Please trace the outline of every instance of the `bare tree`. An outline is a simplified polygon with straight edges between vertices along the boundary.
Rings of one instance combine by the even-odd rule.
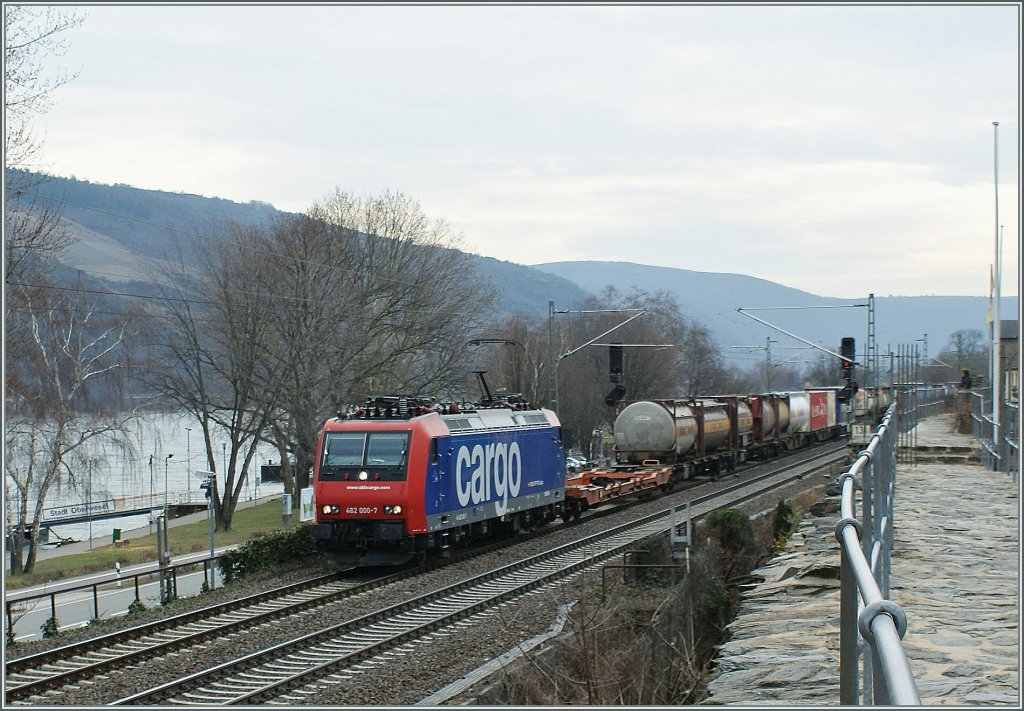
[[[43,144],[32,129],[33,120],[50,109],[56,90],[75,77],[63,71],[48,75],[43,61],[66,50],[66,32],[85,20],[73,9],[23,5],[4,5],[5,35],[5,246],[5,494],[16,503],[6,520],[12,572],[30,571],[35,563],[38,526],[51,488],[72,482],[87,456],[85,445],[96,438],[122,429],[129,416],[105,413],[91,398],[96,387],[124,368],[128,359],[129,317],[104,318],[94,303],[86,303],[72,287],[51,281],[54,262],[72,241],[60,221],[60,204],[42,204],[33,191],[38,177],[15,169],[31,167]]]
[[[63,33],[83,22],[75,13],[63,8],[43,7],[28,5],[4,5],[5,30],[4,91],[5,115],[4,236],[6,341],[5,347],[7,358],[16,358],[32,350],[27,333],[16,327],[17,319],[11,319],[42,300],[42,290],[51,286],[49,279],[56,259],[73,241],[60,222],[60,205],[47,203],[35,196],[34,188],[41,177],[14,169],[29,162],[40,150],[41,142],[33,137],[32,121],[51,107],[54,92],[73,78],[62,71],[51,77],[44,69],[44,59],[62,52],[67,47]],[[11,388],[12,383],[8,377],[5,384]]]
[[[232,225],[221,238],[208,241],[201,261],[203,268],[192,280],[182,271],[173,279],[168,279],[165,313],[173,326],[151,334],[160,349],[159,366],[152,371],[152,386],[167,400],[193,415],[200,427],[209,471],[220,472],[224,483],[214,507],[218,530],[230,530],[232,518],[269,413],[262,406],[260,386],[265,379],[260,376],[270,323],[266,309],[273,299],[267,297],[274,284],[260,271],[261,262],[253,257],[251,247],[258,234],[254,229]],[[218,467],[214,445],[215,435],[228,438],[225,467]]]
[[[727,379],[721,352],[707,328],[702,324],[691,324],[680,346],[680,357],[684,365],[685,378],[682,384],[682,394],[688,397],[720,393],[728,390]]]
[[[951,334],[948,343],[925,371],[925,375],[931,382],[952,382],[959,381],[961,368],[966,368],[974,375],[989,372],[990,344],[984,338],[981,331],[974,329],[962,329]]]
[[[89,401],[90,388],[124,365],[127,351],[124,346],[129,336],[128,319],[123,317],[103,323],[93,306],[44,290],[31,307],[18,315],[19,325],[27,334],[25,351],[7,361],[8,372],[14,371],[5,394],[5,491],[8,501],[16,502],[7,528],[12,573],[30,572],[36,559],[36,538],[30,534],[38,531],[48,495],[54,485],[73,482],[87,455],[86,444],[98,437],[122,431],[131,415],[104,413]]]
[[[403,195],[390,193],[360,198],[338,191],[312,206],[307,215],[278,225],[261,254],[266,260],[279,288],[265,373],[275,378],[263,391],[275,395],[265,405],[276,410],[270,421],[285,434],[273,439],[286,443],[295,459],[295,478],[298,489],[308,484],[317,432],[325,419],[337,413],[343,405],[376,394],[440,395],[459,386],[465,372],[467,339],[478,330],[491,296],[475,278],[467,255],[457,250],[458,238],[447,223],[426,217],[417,203]]]
[[[804,380],[814,386],[829,386],[842,384],[842,372],[840,360],[829,354],[819,352],[808,365],[804,372]],[[833,349],[838,352],[840,348]]]
[[[612,331],[600,339],[601,343],[623,343],[623,382],[626,400],[676,397],[686,376],[685,361],[681,359],[679,345],[685,343],[691,325],[681,313],[675,298],[666,292],[648,293],[638,289],[624,295],[610,285],[599,296],[584,302],[578,310],[585,313],[569,314],[558,322],[559,353],[574,352],[560,361],[557,372],[559,381],[559,414],[567,440],[575,447],[587,450],[594,432],[614,422],[615,409],[606,402],[613,388],[609,370],[609,348],[597,346],[578,348],[605,332]],[[622,325],[630,316],[645,309],[646,313]],[[663,343],[665,348],[646,347]]]
[[[79,10],[62,7],[35,6],[30,4],[4,4],[5,33],[5,88],[4,92],[5,114],[5,167],[27,167],[41,149],[41,141],[33,134],[32,123],[35,117],[48,111],[52,105],[54,92],[78,76],[60,68],[55,74],[47,74],[43,59],[64,54],[67,47],[66,32],[85,21]]]
[[[339,192],[304,215],[287,216],[265,229],[234,227],[212,240],[201,275],[192,285],[181,276],[168,304],[175,326],[162,337],[165,362],[158,386],[163,395],[195,415],[205,434],[209,469],[218,471],[209,434],[212,424],[227,431],[231,448],[224,476],[227,484],[217,507],[218,527],[227,528],[259,439],[278,447],[286,486],[302,489],[308,485],[316,439],[323,422],[347,404],[373,394],[434,394],[457,383],[465,357],[464,345],[487,303],[486,292],[474,281],[466,255],[454,250],[451,229],[442,222],[428,220],[416,204],[400,194],[358,199]]]
[[[544,318],[519,314],[491,323],[466,344],[470,357],[469,366],[473,371],[484,370],[490,387],[497,393],[503,392],[519,394],[528,402],[538,406],[547,404],[548,378],[548,321]],[[474,376],[467,374],[466,389],[477,386]]]

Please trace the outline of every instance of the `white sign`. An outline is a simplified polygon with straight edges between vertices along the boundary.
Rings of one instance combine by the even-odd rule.
[[[75,504],[59,507],[44,509],[42,518],[43,522],[50,522],[63,519],[74,518],[104,513],[110,513],[116,511],[116,504],[114,500],[105,500],[107,501]]]
[[[308,487],[300,490],[300,521],[308,521],[314,519],[313,487]]]

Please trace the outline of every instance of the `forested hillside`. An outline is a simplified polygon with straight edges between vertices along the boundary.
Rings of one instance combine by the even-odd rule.
[[[29,199],[52,208],[59,207],[65,224],[77,240],[67,252],[63,262],[65,278],[82,279],[100,284],[129,284],[136,289],[145,289],[166,259],[182,259],[187,266],[194,258],[196,240],[215,239],[229,222],[261,227],[286,214],[263,202],[236,203],[225,199],[141,189],[121,184],[107,185],[67,178],[27,174],[19,171],[12,174],[19,182],[31,185]],[[478,276],[496,291],[496,315],[547,315],[549,300],[563,306],[575,306],[589,295],[587,291],[560,277],[524,266],[487,257],[470,255]]]

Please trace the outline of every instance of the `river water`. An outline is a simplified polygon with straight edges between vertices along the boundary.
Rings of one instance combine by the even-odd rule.
[[[73,480],[51,488],[46,501],[46,508],[83,507],[89,502],[94,510],[115,506],[123,511],[126,498],[137,506],[162,505],[165,499],[172,503],[179,500],[203,500],[203,492],[198,488],[203,478],[195,473],[209,469],[200,427],[193,417],[183,413],[145,413],[130,428],[128,438],[95,440],[87,445],[88,464],[74,472]],[[123,531],[150,526],[150,514],[61,524],[58,518],[52,520],[50,540],[69,539],[80,541],[103,537],[109,542],[115,527]],[[250,500],[284,492],[281,481],[260,482],[260,465],[280,462],[276,448],[261,444],[250,467],[239,500]],[[228,437],[215,434],[213,440],[219,491],[223,491],[228,445]],[[11,511],[16,502],[7,500],[7,523],[11,522]],[[14,490],[6,486],[7,497]],[[30,507],[35,503],[30,496]]]

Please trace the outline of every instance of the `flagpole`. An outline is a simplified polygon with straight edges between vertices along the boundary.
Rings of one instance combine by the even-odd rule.
[[[1000,438],[1001,384],[1002,379],[1001,366],[1001,334],[1000,311],[1001,283],[1000,242],[998,172],[998,120],[992,123],[994,128],[994,174],[995,196],[995,253],[994,270],[993,325],[992,410],[993,432],[993,445],[997,458],[994,462],[994,469],[998,471],[1000,462],[998,458],[1001,455]]]

